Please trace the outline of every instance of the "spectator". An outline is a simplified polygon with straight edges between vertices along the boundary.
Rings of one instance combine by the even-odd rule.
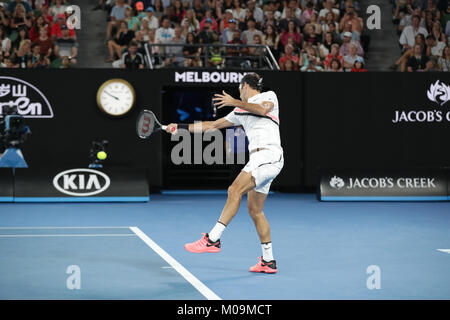
[[[292,9],[288,7],[286,8],[285,9],[285,18],[280,20],[279,25],[279,27],[283,30],[287,30],[290,21],[294,21],[297,31],[300,31],[300,25],[301,27],[300,21],[293,16]],[[308,18],[308,22],[310,21]]]
[[[128,30],[133,30],[131,31],[136,32],[139,26],[140,21],[139,20],[134,14],[133,10],[131,7],[127,7],[125,11],[125,16],[124,20],[127,24]]]
[[[323,62],[325,70],[328,70],[331,66],[332,59],[333,60],[337,60],[341,63],[340,64],[341,67],[344,63],[343,57],[339,52],[339,45],[337,44],[333,44],[331,47],[330,52],[325,58]]]
[[[264,17],[264,13],[263,13],[262,9],[256,6],[256,1],[254,0],[249,0],[247,3],[247,7],[246,12],[249,12],[253,14],[251,15],[257,24],[258,22],[259,26],[263,21]]]
[[[183,47],[181,46],[170,46],[166,48],[165,66],[181,66],[183,62],[184,58],[183,55]],[[172,39],[169,43],[172,44],[185,44],[186,40],[186,39],[182,34],[181,29],[178,25],[174,30],[174,35]]]
[[[438,41],[437,42],[435,37],[431,35],[430,35],[426,37],[426,55],[429,57],[435,57],[436,59],[441,56],[443,51],[446,46],[445,42]]]
[[[60,14],[64,14],[67,7],[68,6],[64,5],[64,1],[62,0],[54,0],[54,4],[50,6],[49,11],[49,12],[52,16],[54,20],[56,20],[58,15]]]
[[[345,32],[344,31],[343,35],[344,40],[340,48],[340,52],[342,56],[348,55],[349,53],[349,48],[351,43],[355,45],[357,48],[357,55],[362,56],[364,55],[364,51],[358,41],[351,41],[352,37],[352,36],[351,32],[347,32],[349,31]]]
[[[129,6],[125,4],[125,0],[117,0],[115,6],[112,8],[110,16],[110,20],[107,27],[106,38],[108,41],[111,37],[111,35],[115,29],[117,29],[119,26],[120,21],[125,19],[126,15],[126,10]]]
[[[310,22],[305,25],[304,28],[308,28],[309,24],[310,25],[314,26],[315,33],[319,36],[323,35],[322,34],[322,25],[317,20],[318,16],[317,13],[313,12],[310,17]]]
[[[2,56],[9,56],[11,49],[12,46],[10,38],[6,36],[5,29],[2,27],[0,27],[0,44],[1,48]]]
[[[171,42],[174,36],[174,30],[170,25],[170,19],[167,17],[163,17],[161,23],[161,27],[156,30],[156,35],[155,33],[156,41],[159,43],[167,43]]]
[[[159,22],[157,18],[155,16],[153,7],[147,7],[146,12],[146,16],[141,19],[141,21],[146,20],[144,21],[148,21],[148,26],[150,29],[154,29],[156,30],[159,26]]]
[[[215,67],[217,68],[221,68],[224,62],[224,60],[221,54],[220,49],[219,47],[213,47],[211,57],[209,61],[209,66]]]
[[[222,35],[224,31],[225,30],[229,27],[229,25],[232,20],[235,24],[236,23],[238,22],[234,19],[233,18],[231,9],[227,9],[223,15],[218,15],[219,18],[221,18],[221,20],[219,24],[219,31]],[[236,26],[237,28],[237,25]]]
[[[360,42],[360,34],[356,32],[352,31],[352,26],[351,22],[346,22],[348,23],[344,24],[341,34],[340,33],[341,41],[345,40],[344,39],[344,34],[349,33],[351,34],[351,41],[356,41]]]
[[[12,63],[20,68],[26,68],[28,67],[28,63],[31,58],[31,42],[28,38],[21,43],[20,47],[17,52],[12,55]]]
[[[351,72],[367,72],[367,69],[364,68],[364,62],[362,58],[357,58],[352,69],[351,68]]]
[[[293,38],[296,45],[297,46],[299,46],[301,41],[301,34],[297,31],[295,23],[293,20],[289,21],[288,28],[287,30],[283,30],[281,36],[281,42],[284,47],[287,43],[288,38]]]
[[[281,14],[281,18],[284,19],[286,18],[286,9],[289,8],[290,8],[294,18],[299,20],[301,17],[302,11],[299,7],[299,3],[295,0],[289,0],[288,5],[288,6],[284,8]]]
[[[263,35],[263,34],[261,31],[255,28],[256,27],[256,23],[255,19],[251,18],[250,18],[247,23],[247,27],[249,28],[242,33],[242,41],[250,45],[254,44],[254,35],[256,34],[260,36],[261,39]]]
[[[354,66],[354,62],[359,59],[360,60],[364,63],[364,59],[360,56],[357,54],[358,48],[358,47],[355,42],[351,42],[349,45],[349,50],[348,54],[343,56],[344,61],[344,65],[343,65],[346,71],[351,71],[351,67],[352,69]]]
[[[326,41],[325,41],[322,43],[319,42],[317,46],[318,47],[319,55],[320,58],[323,59],[329,54],[331,47],[332,43],[333,45],[331,33],[327,33],[329,34],[326,37]]]
[[[63,57],[67,56],[71,64],[75,65],[77,63],[76,59],[78,52],[78,45],[74,39],[70,35],[70,31],[66,25],[61,26],[62,37],[56,40],[55,45],[55,55],[58,59],[62,59]]]
[[[15,12],[16,7],[18,4],[22,5],[25,9],[27,14],[30,13],[31,13],[32,9],[28,2],[20,0],[13,0],[9,2],[7,9],[7,11],[11,13]]]
[[[444,49],[442,53],[442,55],[438,60],[438,66],[440,71],[444,71],[446,72],[450,71],[450,47],[447,45]]]
[[[31,53],[32,51],[31,57],[28,62],[28,68],[45,68],[49,67],[50,63],[49,59],[46,57],[41,55],[40,52],[40,47],[39,43],[33,43],[31,46]]]
[[[199,33],[198,37],[199,43],[210,44],[218,41],[218,35],[214,32],[212,28],[213,20],[210,18],[206,18],[206,19],[203,23],[202,31]]]
[[[310,17],[313,12],[317,13],[318,12],[314,10],[314,2],[312,1],[308,1],[306,5],[306,8],[302,13],[300,20],[300,24],[302,27],[306,24],[310,22]]]
[[[423,50],[421,45],[417,44],[413,46],[413,56],[409,58],[406,65],[406,69],[408,72],[421,71],[426,68],[426,63],[428,62],[429,58],[425,55],[423,54]]]
[[[181,23],[183,25],[188,24],[188,32],[192,32],[197,33],[200,29],[200,24],[195,15],[195,14],[194,10],[190,9],[186,11],[186,14],[184,18]]]
[[[279,48],[280,36],[276,33],[274,28],[272,25],[268,25],[265,32],[263,36],[263,40],[265,44],[269,47],[276,60],[278,60],[279,56]]]
[[[439,71],[437,64],[434,59],[431,59],[426,62],[426,66],[424,70],[422,71],[429,72],[435,72]]]
[[[262,47],[249,47],[248,51],[248,55],[254,58],[253,60],[252,58],[252,64],[254,68],[260,68],[259,62],[259,58],[256,57],[261,57],[264,53],[264,48]],[[256,45],[263,45],[262,37],[258,34],[254,34],[253,44]]]
[[[228,27],[223,30],[222,35],[222,43],[224,43],[225,44],[230,42],[233,38],[235,31],[239,31],[237,28],[237,24],[236,20],[232,19],[231,18],[228,22]]]
[[[319,17],[319,22],[326,21],[326,16],[329,12],[330,13],[334,15],[334,19],[337,19],[340,15],[340,10],[334,7],[335,3],[334,4],[334,0],[328,0],[324,1],[324,8],[320,10],[318,15]]]
[[[181,23],[186,13],[186,10],[185,10],[181,1],[182,0],[174,0],[173,4],[174,10],[174,15],[176,19],[177,23]]]
[[[31,28],[29,35],[31,41],[33,42],[37,40],[39,38],[40,34],[40,29],[43,28],[47,30],[48,34],[48,36],[51,36],[51,30],[43,15],[38,15],[35,20],[32,27]]]
[[[294,62],[290,59],[288,59],[284,62],[283,69],[285,71],[295,71],[295,66]]]
[[[53,41],[48,36],[48,34],[45,28],[41,28],[39,31],[39,37],[34,43],[38,43],[40,50],[40,55],[45,57],[48,58],[53,54]]]
[[[414,54],[414,50],[412,49],[407,49],[402,55],[394,64],[390,66],[391,71],[395,71],[398,67],[398,66],[402,66],[401,67],[400,71],[402,72],[406,71],[406,64],[409,58],[411,58]],[[425,38],[424,35],[419,33],[415,38],[415,44],[419,44],[423,49],[423,54],[426,54]]]
[[[51,36],[54,41],[62,37],[62,26],[66,24],[65,23],[66,19],[64,14],[59,14],[57,19],[56,23],[53,24],[51,30]],[[75,41],[76,37],[75,30],[73,29],[69,29],[69,36],[73,38]]]
[[[407,12],[401,19],[397,29],[399,33],[400,34],[406,26],[412,26],[412,18],[413,16],[417,16],[421,19],[419,25],[424,28],[425,28],[425,21],[421,16],[421,11],[420,7],[414,7],[410,4],[407,4],[407,6],[406,4]]]
[[[241,1],[239,0],[234,0],[233,3],[232,13],[233,19],[243,22],[244,20],[246,10],[241,6]]]
[[[154,14],[158,19],[162,18],[164,10],[164,8],[161,0],[154,0],[154,5],[153,3],[154,10]]]
[[[23,27],[28,29],[31,28],[32,24],[32,17],[27,15],[25,7],[22,3],[18,3],[15,7],[15,8],[10,21],[10,26],[11,32],[17,31],[19,27]]]
[[[266,18],[261,26],[262,30],[268,29],[266,28],[269,26],[273,26],[271,27],[274,28],[275,33],[279,28],[279,22],[275,19],[273,11],[266,11]]]
[[[325,16],[325,18],[326,19],[322,20],[322,31],[324,32],[328,32],[329,30],[329,25],[333,23],[336,31],[339,27],[339,24],[335,21],[337,20],[332,12],[328,12]]]
[[[412,21],[412,25],[404,28],[401,34],[399,42],[402,47],[402,52],[413,47],[415,42],[415,36],[419,33],[423,34],[425,37],[429,34],[428,33],[426,29],[422,27],[420,27],[420,17],[418,16],[413,16]]]
[[[205,14],[205,10],[203,5],[202,0],[193,0],[192,11],[193,9],[195,19],[199,21],[203,20]]]
[[[284,49],[284,53],[280,59],[279,60],[280,69],[283,70],[284,70],[284,65],[286,61],[288,59],[293,61],[295,70],[298,70],[298,66],[299,60],[298,56],[295,54],[294,53],[294,49],[292,45],[288,44],[287,44]]]
[[[144,11],[144,3],[142,1],[139,1],[135,2],[135,7],[136,11],[135,15],[139,21],[143,18],[146,17],[146,13]]]
[[[206,21],[209,21],[210,24],[209,29],[210,30],[215,33],[218,32],[218,24],[214,17],[213,18],[211,10],[206,10],[204,19],[200,22],[200,31],[203,31],[204,27]]]
[[[324,32],[328,32],[332,34],[332,38],[334,43],[336,43],[340,44],[342,41],[340,36],[337,30],[338,28],[335,23],[330,23],[326,29],[324,27]],[[323,33],[323,39],[325,35],[325,33]]]
[[[18,50],[22,45],[23,42],[29,39],[27,31],[25,27],[23,27],[18,29],[18,35],[16,39],[12,43],[12,51],[14,52]]]
[[[201,51],[201,47],[193,46],[196,44],[195,39],[195,37],[193,33],[188,33],[187,37],[186,38],[186,44],[182,49],[184,57],[185,60],[183,65],[186,67],[198,67],[202,65],[201,62],[200,57]]]
[[[239,56],[247,54],[248,49],[244,47],[228,47],[227,50],[227,55],[229,56],[226,61],[227,67],[240,67],[242,61],[238,58]],[[228,42],[228,44],[232,44],[239,45],[245,44],[246,43],[241,40],[241,35],[239,31],[240,30],[235,30],[233,34],[233,36],[232,40]]]
[[[134,37],[134,32],[128,29],[128,24],[124,20],[120,22],[119,28],[116,33],[113,39],[108,40],[108,46],[109,56],[106,61],[107,63],[115,61],[114,55],[116,54],[119,60],[122,56],[122,52],[128,45]]]
[[[306,27],[305,25],[305,32],[304,41],[309,43],[313,45],[317,45],[321,40],[316,34],[314,25],[310,24]]]
[[[337,59],[332,59],[330,62],[330,67],[325,71],[334,72],[343,72],[342,65],[341,61]]]
[[[129,45],[128,49],[123,55],[122,59],[123,61],[122,68],[131,69],[143,69],[144,67],[145,62],[144,61],[144,57],[139,53],[137,51],[138,46],[136,42],[132,41]]]

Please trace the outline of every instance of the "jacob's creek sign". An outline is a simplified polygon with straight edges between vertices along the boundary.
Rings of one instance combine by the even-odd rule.
[[[420,123],[425,122],[431,123],[436,122],[450,122],[450,110],[447,102],[450,101],[450,86],[440,80],[436,80],[436,82],[430,84],[429,88],[426,92],[426,95],[430,102],[431,106],[426,110],[413,109],[403,110],[395,110],[392,121],[393,123],[416,122]]]
[[[349,201],[380,200],[385,201],[394,200],[420,200],[424,201],[431,200],[448,200],[448,189],[447,172],[444,170],[429,169],[431,170],[420,169],[422,170],[406,170],[386,172],[382,173],[373,171],[337,170],[328,170],[322,174],[320,184],[320,191],[319,198],[324,201]]]
[[[217,71],[210,72],[206,71],[201,72],[197,71],[186,71],[184,72],[175,72],[175,82],[188,83],[240,83],[241,79],[246,73],[237,72]]]

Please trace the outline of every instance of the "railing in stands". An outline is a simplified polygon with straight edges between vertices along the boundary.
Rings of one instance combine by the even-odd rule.
[[[225,68],[281,70],[268,45],[223,44],[155,44],[145,43],[145,50],[146,56],[145,58],[148,68],[153,69],[160,68],[165,66],[190,67],[185,62],[193,63],[195,67],[206,68],[215,68],[220,69]],[[177,47],[202,48],[200,53],[189,56],[184,55],[182,48],[177,54],[166,48],[176,48]],[[175,59],[177,61],[175,65],[171,62],[167,65],[165,60],[171,61]],[[219,48],[219,56],[213,52],[215,48]],[[250,48],[254,48],[253,54],[249,54]],[[215,62],[212,59],[215,55]]]

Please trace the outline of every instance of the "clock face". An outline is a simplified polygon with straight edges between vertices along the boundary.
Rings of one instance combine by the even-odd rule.
[[[135,98],[135,93],[133,87],[129,83],[124,80],[120,79],[113,79],[104,83],[100,88],[97,95],[97,101],[99,106],[103,111],[112,116],[121,116],[125,114],[130,111],[134,104]]]

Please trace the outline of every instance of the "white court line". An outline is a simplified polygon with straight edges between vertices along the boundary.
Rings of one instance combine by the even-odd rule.
[[[113,227],[102,226],[96,227],[90,226],[86,227],[0,227],[0,229],[12,229],[10,230],[19,229],[37,229],[35,230],[44,229],[126,229],[124,228],[129,229],[129,227],[127,226],[111,226]]]
[[[450,249],[437,249],[437,250],[445,253],[449,253],[450,255]]]
[[[150,238],[137,227],[130,227],[131,230],[152,249],[168,263],[190,283],[204,296],[209,300],[223,300],[218,296],[191,273],[165,251]]]
[[[136,236],[136,234],[40,234],[42,235],[36,234],[10,234],[8,235],[0,235],[0,238],[21,237],[101,237],[132,236]]]

